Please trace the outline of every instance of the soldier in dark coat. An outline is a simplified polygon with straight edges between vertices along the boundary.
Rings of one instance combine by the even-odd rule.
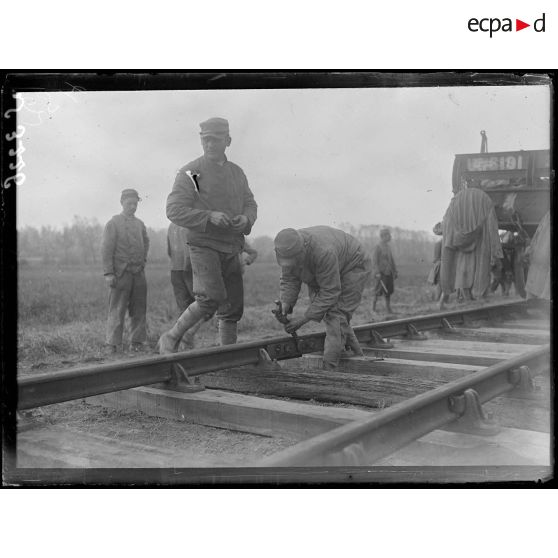
[[[381,242],[375,247],[372,258],[373,265],[376,281],[375,292],[373,302],[373,311],[376,312],[378,297],[384,296],[386,301],[386,309],[388,313],[392,312],[390,304],[390,298],[394,291],[394,281],[397,277],[398,273],[389,243],[391,240],[391,234],[389,228],[384,228],[380,230],[380,236]]]
[[[243,279],[239,255],[244,246],[244,237],[249,234],[257,216],[257,206],[242,168],[226,159],[225,150],[231,143],[228,121],[222,118],[212,118],[200,124],[200,134],[204,155],[182,167],[177,174],[172,190],[167,199],[167,216],[171,222],[186,229],[193,274],[193,286],[195,301],[185,310],[172,329],[163,334],[159,341],[159,349],[161,353],[175,352],[184,333],[202,320],[207,320],[216,313],[219,320],[220,341],[222,345],[236,343],[237,335],[237,323],[243,315]]]
[[[427,282],[434,287],[432,295],[432,300],[438,301],[441,294],[440,275],[442,244],[442,239],[439,237],[434,246],[434,250],[433,265],[428,276]],[[442,236],[442,223],[438,222],[433,229],[434,234],[440,237]]]
[[[110,289],[106,341],[112,352],[116,352],[121,348],[125,316],[128,310],[131,322],[131,349],[137,351],[141,349],[146,339],[146,308],[147,288],[144,270],[149,246],[149,240],[144,223],[134,216],[140,199],[137,191],[133,189],[124,189],[120,200],[123,210],[121,214],[113,216],[104,228],[102,247],[102,257],[105,279]]]
[[[324,348],[324,368],[335,368],[345,346],[350,347],[355,354],[362,355],[358,341],[350,325],[350,321],[353,313],[360,303],[363,290],[371,271],[371,262],[358,240],[343,231],[325,226],[316,226],[298,230],[290,229],[282,230],[276,237],[274,242],[277,260],[282,269],[280,283],[281,312],[285,316],[291,314],[296,303],[303,283],[307,284],[311,303],[302,317],[291,320],[285,327],[287,333],[292,333],[310,321],[324,321],[326,332]]]

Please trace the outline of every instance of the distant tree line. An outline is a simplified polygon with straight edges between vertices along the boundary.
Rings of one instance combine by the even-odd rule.
[[[66,225],[61,229],[56,229],[49,226],[38,228],[28,226],[18,230],[18,258],[20,262],[31,261],[39,261],[46,264],[53,263],[65,265],[80,265],[84,264],[101,265],[101,249],[104,226],[95,219],[89,219],[75,216],[71,225]],[[148,258],[150,262],[168,262],[167,250],[166,229],[156,229],[148,228],[147,230],[150,241],[150,248]]]
[[[49,226],[37,228],[27,226],[18,231],[18,257],[21,263],[28,261],[35,261],[47,264],[52,263],[67,265],[101,265],[101,250],[103,227],[97,220],[75,216],[71,225],[66,225],[61,229],[56,229]],[[428,232],[407,230],[396,227],[390,227],[392,234],[391,246],[396,261],[400,263],[416,263],[432,261],[434,237]],[[166,229],[157,229],[147,228],[150,240],[149,263],[164,263],[168,261],[167,250]],[[360,240],[370,254],[379,240],[380,225],[361,225],[357,227],[344,223],[340,227]],[[267,236],[261,236],[247,239],[258,252],[258,262],[275,262],[275,257],[273,243],[273,239]]]

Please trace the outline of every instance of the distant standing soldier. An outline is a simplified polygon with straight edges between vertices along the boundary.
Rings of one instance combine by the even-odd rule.
[[[343,231],[326,226],[316,226],[302,229],[285,229],[279,232],[274,241],[277,261],[281,267],[280,289],[281,311],[284,316],[291,314],[298,299],[302,283],[307,284],[311,303],[301,318],[293,319],[284,328],[291,334],[310,321],[324,321],[326,332],[323,360],[325,369],[332,369],[336,367],[345,346],[349,346],[354,354],[362,355],[362,351],[350,323],[352,315],[360,303],[364,287],[371,271],[371,262],[358,240]]]
[[[373,302],[373,311],[376,312],[378,296],[385,296],[386,306],[387,313],[392,313],[390,302],[390,298],[394,291],[394,280],[397,278],[398,274],[394,259],[389,244],[391,240],[391,234],[389,228],[384,228],[380,230],[380,243],[375,247],[372,258],[374,272],[376,280],[376,284]]]
[[[434,290],[432,296],[432,300],[438,301],[441,294],[440,275],[442,244],[442,239],[439,237],[434,246],[434,253],[433,264],[428,277],[427,282],[433,286]],[[442,223],[438,222],[433,229],[434,234],[440,237],[442,236]]]
[[[171,273],[171,283],[179,312],[182,314],[193,301],[194,303],[192,270],[188,246],[186,236],[187,230],[170,222],[167,235],[167,251],[170,259]]]
[[[185,332],[217,312],[221,345],[237,343],[237,322],[242,318],[244,297],[242,271],[239,255],[244,247],[244,236],[249,234],[257,216],[257,206],[245,175],[239,166],[227,160],[225,150],[231,143],[228,121],[222,118],[211,118],[200,124],[200,135],[204,155],[181,168],[176,176],[173,188],[167,199],[167,217],[175,224],[188,229],[187,236],[193,273],[193,285],[195,300],[181,315],[171,330],[163,334],[159,341],[160,353],[175,353]]]
[[[136,189],[124,189],[121,195],[120,202],[123,209],[121,214],[113,216],[104,228],[102,247],[102,256],[105,280],[110,288],[106,341],[112,352],[116,352],[121,348],[124,322],[127,310],[131,321],[131,350],[140,351],[146,339],[146,306],[147,288],[144,270],[149,246],[149,240],[144,223],[134,216],[140,198]]]
[[[510,287],[513,281],[514,259],[514,236],[512,231],[506,231],[500,234],[500,238],[503,256],[502,260],[498,259],[492,269],[493,279],[490,288],[490,292],[496,292],[498,286],[502,286],[502,294],[505,296],[509,296]]]

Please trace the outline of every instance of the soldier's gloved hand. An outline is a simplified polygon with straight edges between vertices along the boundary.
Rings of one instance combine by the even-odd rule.
[[[209,216],[209,221],[214,225],[221,228],[227,228],[231,226],[231,221],[229,217],[225,213],[217,211],[212,211]]]
[[[293,310],[293,306],[294,305],[283,302],[281,302],[281,313],[284,315],[292,314]]]
[[[375,276],[375,278],[379,279],[381,278],[381,274],[380,273],[376,273]]]
[[[237,232],[241,232],[245,229],[249,222],[248,218],[244,215],[236,215],[232,220],[232,229]]]
[[[113,274],[109,274],[104,276],[106,281],[107,285],[111,288],[115,287],[117,280],[116,276]]]
[[[291,334],[298,330],[301,326],[305,325],[309,321],[307,318],[304,317],[291,320],[288,324],[286,324],[284,328],[287,333]]]

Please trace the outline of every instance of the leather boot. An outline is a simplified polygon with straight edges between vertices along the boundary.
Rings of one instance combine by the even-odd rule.
[[[390,297],[388,296],[386,296],[386,311],[391,314],[392,312],[392,310],[390,304]]]
[[[373,301],[373,305],[372,309],[374,313],[375,312],[377,311],[377,296],[374,296]]]
[[[345,338],[345,346],[351,349],[355,356],[363,356],[364,354],[361,348],[355,333],[349,324],[344,330]]]
[[[178,345],[178,351],[181,352],[190,350],[195,348],[195,335],[200,328],[206,320],[202,319],[203,320],[198,321],[195,325],[188,329],[181,339]]]
[[[220,341],[220,345],[226,345],[235,344],[237,341],[237,323],[223,320],[219,320],[218,325]]]
[[[196,325],[201,320],[205,318],[203,311],[199,307],[196,301],[194,302],[182,313],[173,327],[168,331],[162,334],[159,340],[158,344],[159,354],[165,354],[177,352],[179,342],[186,331]]]

